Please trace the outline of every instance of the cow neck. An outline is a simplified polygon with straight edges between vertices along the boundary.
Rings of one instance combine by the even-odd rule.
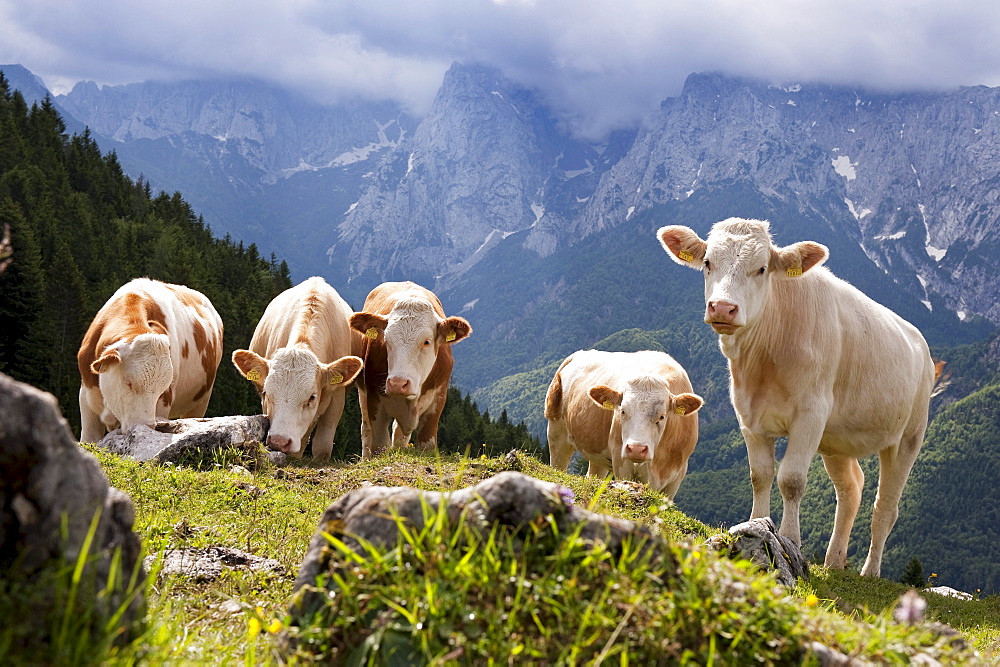
[[[720,335],[720,348],[732,366],[748,369],[754,367],[772,365],[782,346],[786,345],[790,324],[788,316],[773,297],[776,289],[772,289],[771,298],[766,300],[763,311],[753,323],[747,324],[730,336]]]

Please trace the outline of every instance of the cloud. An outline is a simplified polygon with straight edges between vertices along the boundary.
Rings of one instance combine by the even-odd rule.
[[[696,3],[659,0],[382,0],[375,2],[312,0],[143,0],[32,0],[0,0],[0,62],[20,62],[57,89],[85,79],[108,83],[223,76],[249,76],[295,88],[328,102],[357,97],[398,100],[418,114],[426,111],[449,64],[455,60],[476,60],[497,66],[511,79],[544,91],[552,104],[579,132],[591,136],[637,122],[664,98],[678,93],[685,76],[696,71],[719,71],[780,81],[823,81],[888,89],[939,88],[1000,82],[1000,4],[968,0],[914,3],[909,0],[762,0],[702,0]]]

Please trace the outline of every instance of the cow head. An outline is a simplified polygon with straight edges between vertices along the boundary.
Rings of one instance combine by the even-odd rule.
[[[352,356],[346,356],[327,364],[321,363],[313,352],[303,347],[288,347],[278,350],[270,361],[249,350],[235,350],[232,356],[233,363],[243,376],[253,382],[261,397],[262,407],[270,422],[267,439],[268,448],[297,457],[301,455],[310,431],[317,419],[317,413],[323,399],[324,389],[343,387],[353,381],[362,368],[362,359]]]
[[[375,340],[381,338],[386,348],[388,372],[385,389],[386,395],[397,395],[412,400],[417,398],[423,384],[427,379],[437,360],[439,350],[442,345],[449,345],[465,338],[471,333],[472,328],[466,320],[460,317],[440,318],[430,302],[422,298],[406,298],[397,302],[387,317],[367,312],[360,312],[353,314],[350,321],[353,328],[364,335]]]
[[[622,433],[620,459],[636,462],[652,461],[658,444],[669,420],[695,413],[703,404],[702,398],[692,393],[672,394],[665,380],[654,376],[641,376],[628,381],[625,391],[621,392],[604,385],[592,387],[588,393],[593,401],[603,408],[615,411]]]
[[[101,357],[93,361],[90,367],[99,377],[99,386],[106,408],[119,420],[122,431],[139,423],[153,428],[157,422],[156,405],[161,395],[169,389],[173,381],[173,368],[168,335],[148,333],[136,336],[130,340],[122,340],[106,349]]]
[[[828,256],[828,249],[821,244],[806,241],[779,248],[772,243],[768,222],[731,218],[714,225],[705,241],[686,226],[669,226],[659,229],[657,236],[670,257],[676,262],[704,272],[706,305],[705,320],[719,334],[730,335],[755,322],[770,297],[773,281],[796,279],[812,268],[821,264]]]

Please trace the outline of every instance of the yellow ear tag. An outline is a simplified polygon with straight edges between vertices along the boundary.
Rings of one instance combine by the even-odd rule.
[[[691,262],[694,258],[693,254],[686,250],[682,250],[678,252],[678,257],[685,262]]]
[[[602,407],[607,410],[614,410],[615,408],[615,404],[608,400],[603,402]]]
[[[338,374],[331,376],[330,383],[331,385],[335,384],[339,384],[343,382],[344,379],[342,375]]]
[[[788,267],[785,274],[789,277],[798,277],[802,275],[802,268],[798,266]]]
[[[255,368],[246,373],[246,379],[253,382],[258,382],[261,378],[260,374]]]
[[[370,327],[365,333],[365,336],[373,340],[377,339],[379,334],[378,330],[374,327]]]
[[[446,342],[450,342],[454,341],[457,337],[457,334],[453,331],[452,331],[447,334],[445,338]]]
[[[681,416],[685,415],[686,411],[686,410],[685,406],[679,405],[675,407],[674,413]]]

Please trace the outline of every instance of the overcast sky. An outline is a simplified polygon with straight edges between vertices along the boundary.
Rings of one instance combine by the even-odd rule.
[[[582,133],[594,137],[612,128],[636,123],[665,97],[677,95],[687,74],[697,71],[722,71],[787,83],[817,81],[893,89],[935,89],[977,84],[1000,85],[1000,1],[987,0],[513,0],[6,0],[0,0],[0,63],[19,63],[36,73],[55,92],[65,92],[80,79],[110,84],[245,74],[305,92],[331,103],[352,96],[399,100],[417,114],[426,111],[451,61],[484,61],[500,68],[509,78],[544,91],[550,103]]]

